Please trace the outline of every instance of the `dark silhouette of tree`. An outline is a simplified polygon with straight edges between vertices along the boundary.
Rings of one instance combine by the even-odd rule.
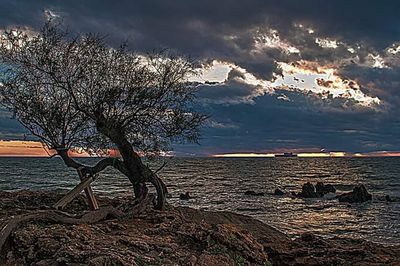
[[[0,94],[2,104],[14,113],[16,118],[27,129],[61,157],[67,166],[80,170],[84,176],[93,176],[108,167],[113,167],[129,178],[133,186],[135,195],[138,200],[145,199],[148,191],[146,183],[154,184],[157,192],[156,209],[162,209],[165,203],[166,187],[155,171],[142,162],[140,155],[156,155],[170,148],[172,142],[197,142],[199,137],[199,128],[206,117],[193,110],[195,86],[187,80],[195,73],[194,63],[183,57],[173,56],[165,52],[142,55],[130,52],[124,44],[116,50],[108,46],[102,37],[92,34],[73,36],[58,25],[47,23],[38,34],[27,34],[21,31],[15,30],[5,32],[1,38],[0,53],[1,74],[0,79]],[[105,154],[112,149],[119,150],[120,158],[103,157],[93,166],[84,165],[70,157],[69,151],[77,148],[82,149],[90,153]]]

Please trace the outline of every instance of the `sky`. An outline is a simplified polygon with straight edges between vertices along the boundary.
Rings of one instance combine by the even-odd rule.
[[[107,36],[107,40],[112,47],[127,40],[131,50],[142,53],[166,48],[191,57],[202,63],[201,75],[193,79],[200,84],[197,95],[198,109],[212,117],[203,129],[200,144],[178,145],[173,146],[177,155],[191,155],[208,156],[230,154],[269,154],[290,151],[297,153],[352,154],[397,154],[400,150],[400,1],[316,0],[282,0],[278,1],[258,0],[235,1],[231,0],[210,1],[164,0],[74,1],[30,1],[0,0],[0,30],[17,26],[37,31],[47,19],[59,19],[74,32],[96,32]],[[6,111],[0,110],[0,140],[16,140],[24,138],[24,130]]]

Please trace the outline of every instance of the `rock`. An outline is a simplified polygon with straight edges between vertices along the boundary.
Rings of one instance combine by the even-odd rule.
[[[306,198],[316,198],[320,196],[316,193],[316,191],[314,185],[309,182],[306,182],[302,187],[302,191],[296,195],[299,197]]]
[[[329,193],[334,193],[336,192],[336,188],[332,185],[329,184],[325,185],[324,183],[320,182],[318,182],[315,187],[316,191],[316,193],[322,196]]]
[[[336,189],[333,185],[329,184],[325,185],[325,191],[326,193],[324,194],[332,193],[336,193]]]
[[[243,193],[246,195],[253,195],[257,192],[251,190],[249,190]]]
[[[189,192],[184,193],[186,194],[181,193],[179,198],[182,200],[188,200],[192,197],[189,195]]]
[[[57,252],[57,251],[60,247],[61,246],[58,240],[51,238],[45,237],[43,238],[41,237],[36,240],[36,245],[38,250],[35,256],[38,258],[45,258]]]
[[[114,255],[108,255],[106,256],[101,256],[94,258],[90,260],[88,265],[93,266],[112,265],[125,265],[125,264],[118,256]],[[48,263],[47,265],[49,265]]]
[[[266,195],[262,192],[257,192],[250,190],[249,190],[244,193],[245,195],[256,196],[262,196]]]
[[[8,245],[4,247],[0,262],[1,266],[22,265],[91,265],[95,266],[106,265],[400,265],[400,246],[391,245],[385,246],[360,239],[348,239],[341,237],[326,239],[307,233],[296,239],[287,236],[273,227],[251,217],[226,211],[214,212],[172,205],[163,211],[156,211],[149,208],[143,213],[125,220],[108,219],[92,224],[82,224],[76,225],[52,223],[44,223],[39,220],[20,225],[10,237]],[[36,192],[18,192],[8,193],[0,191],[0,220],[8,219],[12,216],[20,214],[15,212],[15,206],[30,206],[25,212],[30,213],[40,208],[43,198],[56,203],[63,194]],[[117,206],[130,203],[134,198],[107,198],[98,196],[99,203]],[[80,215],[88,209],[85,200],[76,199],[71,204],[73,210],[72,214]],[[103,231],[106,226],[111,230]],[[398,200],[393,195],[391,199]]]
[[[394,201],[389,195],[385,195],[385,200],[388,202],[394,202]]]
[[[144,252],[148,252],[150,251],[150,247],[146,242],[138,240],[134,240],[128,237],[123,237],[118,241],[122,244],[129,246],[130,249],[144,251]]]
[[[285,192],[278,188],[276,188],[274,192],[274,195],[276,195],[280,196],[285,195]]]
[[[198,259],[194,265],[204,266],[215,265],[234,265],[235,262],[229,257],[227,255],[223,254],[214,255],[210,254],[202,254]]]
[[[325,194],[324,191],[325,185],[321,182],[317,182],[316,186],[315,184],[316,193],[323,195]]]
[[[346,193],[338,196],[339,202],[359,203],[360,203],[372,200],[372,196],[373,195],[369,194],[364,185],[357,185],[359,186],[354,187],[352,192]]]

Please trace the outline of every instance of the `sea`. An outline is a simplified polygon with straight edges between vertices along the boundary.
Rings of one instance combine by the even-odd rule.
[[[159,173],[170,191],[168,202],[174,205],[180,205],[207,210],[226,210],[251,216],[272,226],[292,237],[296,237],[305,232],[311,232],[324,238],[341,237],[359,238],[388,245],[400,245],[400,158],[386,157],[384,158],[166,158],[148,162],[155,169],[165,162],[165,166]],[[0,191],[72,189],[80,181],[75,170],[67,168],[59,158],[0,158]],[[371,202],[355,204],[340,203],[331,195],[316,199],[304,199],[273,195],[273,191],[278,187],[287,191],[299,191],[305,182],[333,184],[339,194],[351,191],[355,185],[364,184],[373,197]],[[106,169],[92,185],[96,194],[114,197],[132,195],[132,188],[127,178],[113,169]],[[244,195],[247,190],[266,193],[262,196]],[[188,200],[180,200],[179,194],[189,192],[192,198]],[[98,158],[81,159],[85,164],[94,164]],[[389,202],[384,200],[386,194],[395,201]]]

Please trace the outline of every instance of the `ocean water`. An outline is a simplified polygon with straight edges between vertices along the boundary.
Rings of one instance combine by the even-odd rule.
[[[209,210],[228,210],[252,216],[294,237],[304,232],[312,232],[323,237],[343,236],[363,239],[386,244],[400,244],[400,158],[239,158],[172,158],[167,160],[167,165],[159,174],[164,180],[172,196],[167,200],[173,204]],[[79,182],[76,172],[65,167],[59,158],[0,158],[0,190],[11,191],[26,189],[37,190],[60,189],[70,189]],[[320,181],[335,185],[338,194],[349,191],[357,184],[364,184],[374,197],[372,202],[351,205],[327,198],[317,199],[294,199],[289,197],[273,195],[274,189],[278,187],[291,191],[299,191],[303,183],[310,181],[314,183]],[[95,193],[113,196],[131,195],[132,191],[129,181],[113,169],[107,169],[94,184]],[[194,197],[188,201],[181,201],[178,194],[188,192]],[[243,194],[248,190],[267,193],[263,196],[247,196]],[[396,202],[387,202],[381,199],[386,195],[395,198]],[[88,164],[95,163],[96,159],[81,159]]]

